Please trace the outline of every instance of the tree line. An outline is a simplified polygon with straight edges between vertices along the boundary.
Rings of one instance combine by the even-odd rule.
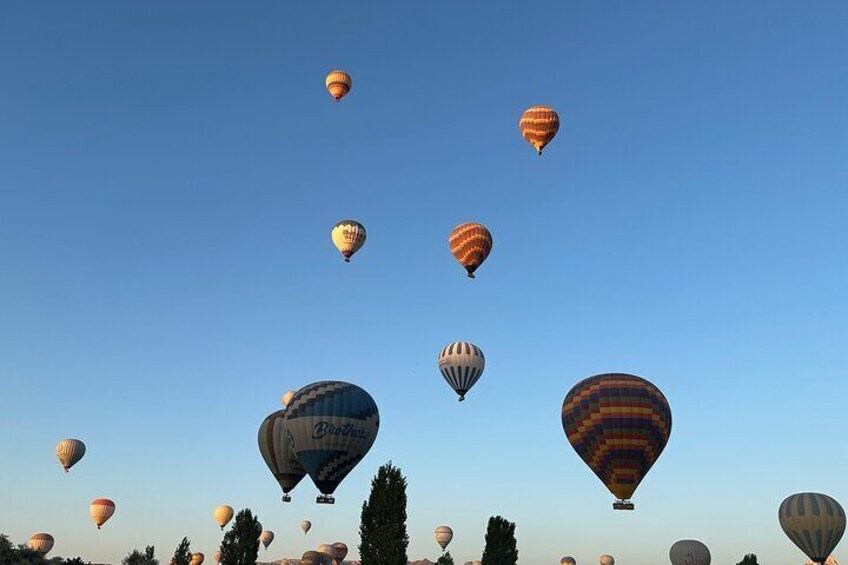
[[[368,500],[363,502],[359,532],[360,536],[359,551],[361,565],[407,565],[409,537],[406,529],[407,511],[407,481],[400,469],[390,462],[380,468],[372,480]],[[260,543],[261,525],[250,509],[243,509],[237,515],[233,524],[224,537],[220,547],[222,565],[256,565]],[[518,565],[518,552],[515,531],[516,525],[501,516],[491,516],[488,522],[482,559],[482,565]],[[0,534],[0,565],[92,565],[79,557],[68,559],[57,557],[48,558],[24,545],[14,546],[7,536]],[[132,549],[122,561],[122,565],[161,565],[155,554],[155,548],[151,545],[142,550]],[[175,549],[169,565],[190,565],[192,556],[190,539],[184,537]],[[437,565],[455,565],[450,552],[445,552],[438,558]],[[756,555],[748,553],[738,565],[758,565]]]

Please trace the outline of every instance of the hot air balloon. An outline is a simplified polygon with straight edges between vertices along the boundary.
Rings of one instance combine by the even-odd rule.
[[[190,565],[200,565],[204,562],[205,558],[204,554],[200,552],[197,552],[192,554],[191,558]]]
[[[614,565],[615,561],[615,559],[610,555],[604,554],[599,557],[599,564],[602,565]]]
[[[301,562],[300,560],[301,565],[322,565],[323,558],[321,554],[315,551],[307,551],[302,555]]]
[[[335,548],[332,544],[322,544],[317,547],[318,553],[322,555],[322,560],[329,565],[334,561],[336,557]]]
[[[352,78],[346,73],[339,70],[334,70],[328,74],[325,80],[325,85],[330,94],[336,101],[340,101],[350,90],[352,86]]]
[[[558,132],[560,122],[558,114],[552,108],[545,106],[533,106],[525,111],[521,117],[519,127],[522,135],[537,151],[540,156],[544,148],[551,142]]]
[[[846,528],[846,518],[844,510],[837,501],[827,495],[816,493],[798,493],[787,497],[780,506],[778,515],[780,524],[786,535],[814,562],[823,564],[841,540]]]
[[[284,408],[287,407],[291,399],[294,395],[296,391],[288,390],[282,397],[282,401],[281,401]]]
[[[27,541],[27,547],[44,555],[45,555],[51,551],[54,545],[54,539],[52,535],[48,533],[36,533]]]
[[[443,551],[444,551],[451,541],[453,537],[453,532],[451,528],[447,526],[441,525],[436,528],[434,533],[436,541]]]
[[[354,254],[364,245],[366,238],[366,231],[363,225],[357,221],[353,220],[342,220],[335,225],[331,233],[331,237],[334,244],[341,254],[344,256],[345,262],[350,262],[350,258]]]
[[[214,559],[216,563],[220,563],[222,554],[220,550],[216,550],[213,555]]]
[[[85,454],[86,450],[85,444],[81,440],[75,439],[65,439],[56,444],[56,454],[66,474],[69,469],[82,459]]]
[[[228,505],[220,505],[215,508],[213,513],[215,521],[219,525],[221,530],[225,529],[224,528],[234,516],[234,511],[232,507]]]
[[[318,503],[334,503],[332,494],[342,481],[367,453],[375,441],[379,426],[379,411],[372,397],[364,390],[356,385],[339,381],[321,381],[306,386],[297,392],[287,409],[287,427],[292,439],[292,449],[322,495],[317,498]]]
[[[831,554],[826,560],[824,565],[839,565],[839,563]],[[812,561],[808,560],[804,565],[816,565],[816,563]]]
[[[560,565],[576,565],[576,561],[573,557],[569,556],[565,556],[564,558],[563,556],[560,562]]]
[[[345,543],[341,542],[335,542],[333,545],[335,549],[335,556],[334,565],[340,565],[343,560],[344,560],[348,553],[348,547]]]
[[[305,536],[311,528],[312,526],[311,522],[309,520],[305,520],[303,522],[302,520],[300,527],[303,532]]]
[[[672,565],[710,565],[711,557],[709,550],[706,545],[699,541],[695,540],[681,540],[674,543],[671,547],[669,553],[669,557]]]
[[[111,500],[103,498],[99,498],[92,501],[89,509],[90,515],[99,529],[105,522],[109,520],[114,513],[116,508],[115,503]]]
[[[444,348],[440,353],[438,359],[439,370],[444,378],[459,396],[459,402],[464,401],[466,393],[471,389],[481,376],[485,367],[485,357],[481,349],[476,345],[465,342],[453,342]]]
[[[475,272],[486,259],[493,248],[493,239],[491,233],[484,225],[477,223],[464,223],[454,228],[449,237],[449,243],[451,252],[457,260],[466,270],[468,278],[475,278]]]
[[[263,545],[267,551],[268,546],[273,542],[274,538],[274,534],[272,531],[266,530],[260,534],[259,540]]]
[[[272,413],[261,423],[258,434],[258,441],[259,449],[266,464],[283,491],[282,502],[290,502],[292,498],[289,494],[307,473],[295,456],[291,448],[291,443],[286,430],[286,408]]]
[[[578,454],[617,498],[613,508],[623,510],[631,510],[635,507],[629,499],[665,447],[670,435],[672,419],[669,405],[661,391],[647,380],[628,374],[601,374],[586,379],[574,386],[564,399],[562,407],[562,425],[569,442]]]

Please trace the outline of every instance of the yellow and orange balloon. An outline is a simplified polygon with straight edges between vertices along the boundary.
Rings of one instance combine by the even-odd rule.
[[[556,111],[552,108],[545,106],[533,106],[525,111],[521,117],[519,123],[519,127],[522,135],[537,151],[540,156],[544,148],[551,142],[558,132],[560,124],[560,120]]]
[[[352,79],[346,72],[339,70],[333,70],[325,77],[325,85],[329,93],[336,101],[340,101],[343,97],[347,95],[352,86]]]
[[[475,278],[475,272],[485,260],[493,248],[493,239],[491,233],[484,225],[477,223],[464,223],[454,228],[449,237],[449,243],[451,252],[457,260],[466,270],[469,278]]]
[[[227,505],[220,505],[215,508],[213,515],[216,522],[220,527],[221,531],[230,521],[234,515],[234,510],[231,506]]]
[[[335,225],[331,232],[331,238],[333,243],[344,258],[346,262],[350,262],[350,258],[364,245],[366,238],[366,231],[364,226],[356,220],[342,220]]]

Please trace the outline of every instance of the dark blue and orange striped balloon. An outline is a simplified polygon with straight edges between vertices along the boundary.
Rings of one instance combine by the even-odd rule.
[[[652,383],[636,375],[613,373],[592,376],[575,385],[564,399],[561,414],[564,432],[575,451],[618,499],[614,505],[615,509],[633,509],[629,499],[662,452],[670,436],[672,420],[670,407],[662,392]]]
[[[779,507],[778,516],[780,525],[788,537],[815,563],[824,564],[839,543],[846,529],[846,518],[845,511],[838,502],[829,496],[818,493],[807,492],[794,494],[786,498]]]

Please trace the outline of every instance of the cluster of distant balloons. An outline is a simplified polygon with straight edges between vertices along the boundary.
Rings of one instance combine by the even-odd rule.
[[[283,492],[283,502],[291,501],[289,494],[307,473],[320,492],[318,503],[334,503],[333,492],[372,447],[379,429],[379,412],[373,399],[363,388],[341,381],[320,381],[283,395],[283,408],[268,415],[260,426],[258,437],[260,453]],[[672,425],[671,408],[660,389],[642,377],[621,373],[608,373],[592,376],[576,384],[564,398],[561,415],[562,426],[569,443],[615,497],[614,509],[633,510],[631,496],[667,445]],[[819,493],[798,493],[787,498],[779,508],[779,522],[787,536],[814,562],[823,564],[843,536],[846,523],[844,510],[834,499]],[[485,370],[485,357],[480,346],[459,340],[446,346],[438,355],[438,370],[462,401]],[[492,233],[480,223],[465,223],[454,228],[448,239],[450,251],[472,279],[493,248]],[[551,107],[533,106],[525,111],[518,123],[522,136],[541,154],[559,130],[559,117]],[[365,244],[366,228],[356,220],[342,220],[333,227],[330,238],[347,262]],[[710,553],[704,544],[695,540],[679,540],[670,549],[671,565],[710,565]],[[347,545],[337,542],[303,554],[303,565],[322,565],[340,562],[347,554]],[[83,458],[87,447],[79,439],[65,439],[55,449],[65,473]],[[332,97],[339,101],[351,91],[352,79],[346,72],[336,70],[328,74],[324,83]],[[103,497],[92,501],[88,510],[99,530],[115,513],[115,503]],[[55,542],[49,533],[36,533],[27,546],[46,554]],[[435,539],[443,551],[454,537],[450,527],[440,525],[435,532]],[[213,515],[222,529],[233,518],[233,509],[227,505],[217,507]],[[258,535],[266,549],[273,541],[274,533],[265,529]],[[194,553],[191,565],[200,565],[204,559],[203,553]],[[613,557],[606,555],[600,557],[600,565],[614,565]],[[572,557],[563,557],[560,565],[577,565]],[[312,524],[305,520],[300,526],[306,534]]]

